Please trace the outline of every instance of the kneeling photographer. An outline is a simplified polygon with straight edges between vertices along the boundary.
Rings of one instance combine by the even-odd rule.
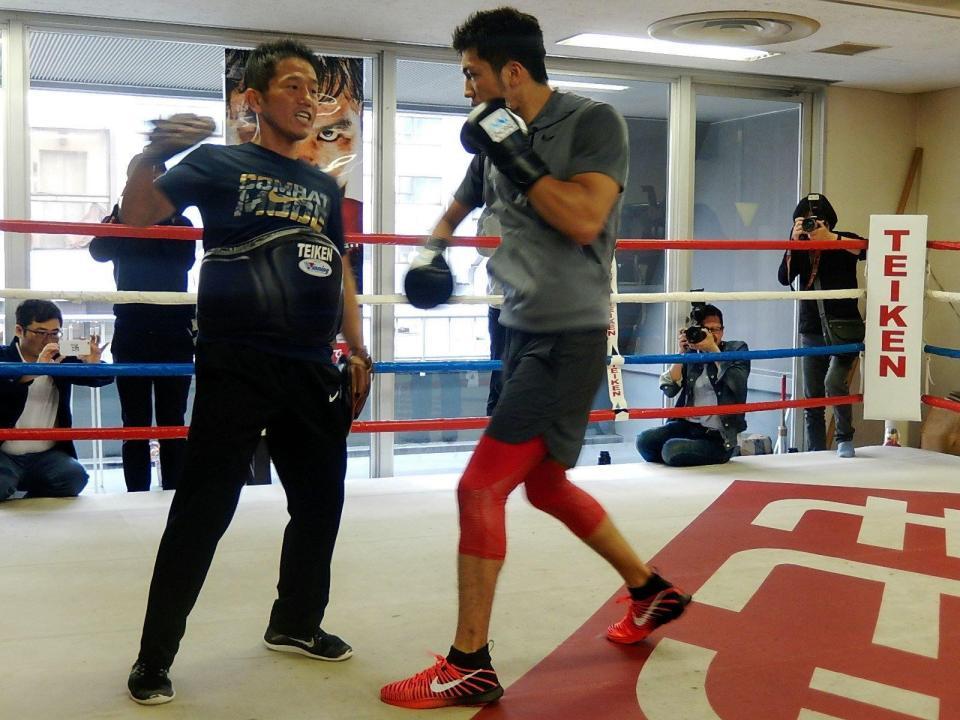
[[[644,431],[637,437],[637,448],[644,460],[675,466],[691,466],[726,463],[737,449],[737,435],[747,427],[744,414],[715,415],[705,410],[704,415],[682,419],[671,419],[663,426]],[[698,363],[676,363],[660,376],[660,388],[667,397],[677,397],[676,407],[705,407],[744,403],[747,396],[747,380],[750,370],[749,360]],[[718,308],[710,304],[694,303],[691,315],[691,324],[679,333],[679,353],[708,353],[749,350],[744,341],[723,341],[723,314]]]
[[[853,289],[857,287],[856,263],[865,258],[865,250],[840,250],[786,251],[779,268],[778,278],[781,285],[790,285],[798,278],[797,290],[822,290]],[[864,326],[855,298],[830,300],[801,300],[799,315],[799,331],[802,348],[863,342]],[[802,356],[804,395],[807,399],[849,395],[849,374],[858,354],[851,353],[838,355]],[[837,213],[824,194],[812,193],[800,200],[793,214],[792,240],[836,241],[843,239],[863,239],[855,233],[836,231]],[[834,406],[838,457],[854,457],[852,411],[849,405]],[[807,451],[827,450],[824,407],[804,409]]]

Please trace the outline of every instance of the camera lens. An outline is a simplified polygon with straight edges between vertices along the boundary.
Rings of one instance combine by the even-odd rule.
[[[685,329],[685,335],[688,343],[695,344],[702,342],[705,338],[708,332],[703,328],[699,326],[691,326]]]
[[[802,220],[802,230],[806,232],[813,232],[816,228],[817,219],[814,217],[807,217]]]

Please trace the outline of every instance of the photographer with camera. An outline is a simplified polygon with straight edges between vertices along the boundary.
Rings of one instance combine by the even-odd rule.
[[[722,415],[706,414],[702,416],[670,420],[662,426],[644,431],[637,437],[637,449],[644,460],[674,466],[694,466],[725,463],[733,456],[738,446],[737,435],[747,427],[743,413]],[[745,403],[747,395],[747,380],[750,370],[750,362],[745,360],[698,363],[676,363],[660,376],[660,389],[668,397],[677,397],[676,407],[703,407]],[[724,328],[722,312],[714,305],[694,302],[689,326],[679,332],[679,353],[709,353],[749,350],[745,341],[723,341]]]
[[[781,284],[790,286],[798,278],[797,290],[821,290],[852,289],[857,287],[856,262],[865,259],[865,250],[840,250],[786,251],[779,268],[778,277]],[[863,342],[864,326],[855,298],[830,300],[804,300],[800,301],[799,324],[801,347],[814,347]],[[804,395],[808,398],[843,396],[849,394],[849,376],[857,353],[823,356],[803,356],[802,361]],[[851,232],[836,231],[837,214],[825,195],[812,193],[800,200],[793,214],[791,240],[838,241],[843,238],[863,240],[860,236]],[[849,405],[834,406],[838,457],[854,458],[852,410]],[[827,450],[824,407],[804,409],[807,451]]]
[[[0,444],[0,501],[8,499],[17,491],[25,491],[27,497],[68,497],[78,495],[87,484],[88,474],[77,458],[75,447],[71,441],[30,440],[8,440]],[[73,384],[99,388],[114,381],[112,377],[81,377],[38,375],[25,375],[18,377],[0,377],[0,428],[68,428],[72,426],[71,393]],[[16,337],[10,346],[0,346],[0,363],[100,363],[102,350],[99,337],[93,334],[88,341],[62,341],[62,312],[53,302],[29,298],[16,307]]]

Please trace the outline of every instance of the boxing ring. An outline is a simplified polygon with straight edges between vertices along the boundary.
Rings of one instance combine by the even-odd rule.
[[[507,693],[501,702],[481,710],[463,708],[440,711],[448,716],[509,719],[570,718],[875,720],[960,717],[960,694],[955,681],[960,641],[960,458],[910,448],[866,447],[849,460],[828,452],[739,457],[722,466],[674,468],[637,463],[575,468],[570,476],[599,498],[640,553],[696,597],[686,615],[637,647],[619,647],[602,640],[607,623],[621,614],[617,577],[563,528],[516,497],[510,499],[510,549],[493,615],[494,661]],[[326,623],[354,644],[358,658],[334,668],[269,655],[257,643],[270,601],[285,507],[279,486],[248,487],[216,560],[173,672],[179,693],[176,703],[147,711],[173,718],[417,718],[421,713],[382,706],[376,692],[422,652],[445,649],[455,615],[455,474],[438,477],[352,479],[335,561],[333,596]],[[76,498],[0,504],[0,543],[10,548],[0,606],[18,609],[0,624],[0,657],[11,670],[0,684],[0,717],[133,717],[143,711],[126,700],[123,684],[139,631],[149,572],[171,493],[93,494]],[[615,302],[731,302],[777,299],[860,297],[865,291],[786,292],[618,294]],[[0,439],[148,439],[186,436],[186,428],[2,429]],[[0,366],[1,374],[190,375],[192,365],[53,366]],[[355,433],[483,428],[486,417],[355,421]],[[182,303],[183,294],[37,292],[7,289],[4,298]],[[620,241],[619,249],[783,249],[792,243],[781,241]],[[495,369],[492,361],[376,363],[376,374],[457,372]],[[719,414],[860,403],[862,394],[836,398],[786,399],[717,408]],[[593,423],[702,415],[697,408],[612,408],[591,413]],[[813,352],[860,352],[857,345],[819,349],[777,348],[696,356],[696,361],[794,357]],[[693,361],[690,355],[613,355],[609,367]],[[170,238],[172,231],[89,224],[80,232]],[[78,232],[77,224],[2,222],[0,231]],[[923,404],[960,413],[960,403],[924,392]],[[350,241],[413,245],[421,238],[357,236]],[[926,355],[960,360],[960,350],[926,344]],[[926,302],[958,302],[960,293],[927,290]],[[404,297],[363,295],[360,303],[401,303]],[[929,242],[930,251],[957,251],[960,243]],[[475,246],[496,241],[458,238],[454,244]],[[175,229],[180,239],[196,239],[196,229]],[[497,298],[473,297],[454,301],[487,304]]]

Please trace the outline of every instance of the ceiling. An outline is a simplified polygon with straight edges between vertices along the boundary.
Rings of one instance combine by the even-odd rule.
[[[705,0],[591,0],[516,0],[513,5],[540,18],[549,55],[832,81],[845,86],[908,93],[960,87],[960,0],[876,0],[868,3],[849,0]],[[0,9],[175,24],[198,27],[229,28],[447,47],[452,29],[479,6],[474,2],[407,0],[355,0],[351,3],[327,0],[272,0],[266,3],[231,0],[141,0],[119,3],[114,0],[0,0]],[[760,47],[783,54],[750,63],[692,59],[555,45],[557,41],[580,32],[644,35],[649,24],[679,14],[724,10],[788,13],[813,18],[821,28],[806,39]],[[845,43],[883,46],[854,57],[820,54],[816,50]],[[495,1],[479,7],[496,7]]]

